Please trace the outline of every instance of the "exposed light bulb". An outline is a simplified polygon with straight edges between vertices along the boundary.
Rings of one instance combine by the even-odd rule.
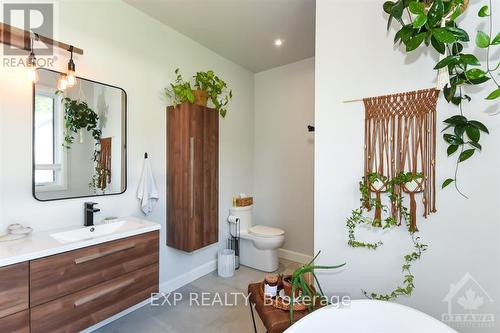
[[[35,83],[37,82],[39,78],[37,69],[35,67],[29,66],[28,69],[27,76],[29,81],[33,83]]]
[[[281,39],[276,39],[274,43],[275,46],[279,47],[283,45],[283,40]]]
[[[70,59],[68,63],[68,69],[66,77],[67,86],[70,87],[74,86],[76,83],[76,79],[75,72],[76,68],[75,64],[73,60],[73,45],[72,47],[71,45],[69,50],[71,55]]]
[[[37,64],[35,55],[33,51],[33,46],[31,46],[31,50],[26,63],[28,70],[27,74],[28,76],[29,81],[33,82],[31,83],[36,83],[38,80]]]
[[[58,90],[62,91],[66,90],[68,86],[68,82],[66,76],[62,74],[57,84],[57,86]]]
[[[76,79],[75,72],[73,71],[68,71],[67,75],[66,76],[67,86],[70,87],[74,86],[76,83]]]

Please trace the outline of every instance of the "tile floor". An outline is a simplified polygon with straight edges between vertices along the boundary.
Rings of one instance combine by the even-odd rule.
[[[199,332],[210,333],[231,333],[235,332],[242,333],[253,333],[253,327],[249,308],[245,304],[245,300],[241,294],[237,296],[237,303],[234,299],[236,293],[242,293],[246,294],[248,284],[262,280],[265,273],[243,266],[230,278],[219,278],[215,271],[198,279],[176,291],[182,294],[183,299],[174,305],[173,295],[169,295],[170,306],[167,302],[161,306],[155,306],[147,305],[101,328],[94,332],[107,333],[158,333],[162,332],[183,333]],[[291,274],[300,264],[280,258],[280,266],[277,272]],[[214,292],[222,293],[227,292],[228,297],[228,303],[237,304],[232,306],[222,306],[214,297]],[[210,292],[205,304],[215,304],[212,306],[203,306],[202,293]],[[256,315],[258,333],[266,330]],[[198,306],[194,300],[192,292],[198,295]],[[220,294],[222,298],[224,294]]]

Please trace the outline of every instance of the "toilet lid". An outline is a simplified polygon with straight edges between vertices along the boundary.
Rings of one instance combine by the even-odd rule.
[[[284,234],[284,232],[282,229],[265,226],[260,225],[256,225],[252,227],[249,230],[250,233],[259,236],[268,237],[279,236]]]

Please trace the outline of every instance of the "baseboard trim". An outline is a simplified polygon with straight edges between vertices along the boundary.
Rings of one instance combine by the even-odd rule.
[[[159,288],[160,292],[168,293],[173,291],[188,284],[197,279],[216,270],[217,266],[217,260],[212,260],[198,267],[179,276],[167,281],[161,283]]]
[[[297,252],[281,248],[279,249],[278,250],[278,256],[281,258],[305,264],[310,262],[313,258],[313,256],[312,256]]]
[[[167,293],[171,292],[186,285],[199,278],[216,270],[217,266],[217,260],[213,260],[200,266],[177,277],[170,280],[164,282],[160,284],[159,289],[160,292]],[[83,333],[90,333],[132,312],[146,305],[150,304],[150,298],[145,300],[110,317],[80,332]]]

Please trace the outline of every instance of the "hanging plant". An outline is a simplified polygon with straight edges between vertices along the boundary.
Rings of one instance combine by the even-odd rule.
[[[62,101],[64,105],[64,123],[65,127],[64,140],[64,147],[69,149],[74,142],[74,135],[79,133],[82,129],[90,132],[96,141],[96,146],[98,145],[101,138],[101,131],[98,127],[99,116],[88,106],[86,102],[72,99],[68,97],[64,97]],[[96,154],[94,154],[94,161],[96,157]]]
[[[410,296],[415,288],[413,275],[411,269],[413,263],[421,258],[423,252],[427,250],[427,245],[420,242],[420,237],[415,236],[418,231],[412,227],[411,215],[403,204],[402,194],[395,190],[395,187],[403,186],[417,180],[422,179],[423,175],[409,172],[407,173],[401,172],[392,179],[383,176],[376,173],[372,173],[362,179],[359,183],[359,188],[361,196],[360,201],[360,207],[352,211],[352,215],[347,220],[346,224],[348,231],[348,245],[354,248],[365,248],[371,250],[375,250],[384,244],[380,241],[371,243],[360,241],[356,238],[355,229],[360,225],[366,225],[377,228],[390,229],[398,226],[398,220],[404,220],[409,232],[413,246],[413,250],[404,256],[402,267],[403,277],[403,284],[397,287],[392,291],[384,294],[380,294],[363,290],[362,291],[367,298],[379,300],[393,300],[400,296]],[[371,198],[369,186],[378,182],[385,184],[391,205],[394,205],[401,216],[400,217],[392,215],[393,210],[386,205],[380,200],[375,198]],[[366,216],[365,213],[375,208],[380,208],[387,216],[383,221],[378,219],[372,219]]]
[[[470,41],[469,34],[457,24],[457,20],[467,9],[469,0],[399,0],[385,2],[382,9],[389,15],[387,28],[389,29],[392,22],[396,21],[402,26],[397,32],[394,39],[394,44],[404,44],[406,52],[412,52],[422,45],[435,49],[441,56],[440,60],[433,69],[449,73],[449,81],[443,89],[443,94],[447,102],[457,106],[459,114],[444,120],[445,125],[443,138],[448,146],[447,151],[448,157],[458,153],[454,176],[446,179],[442,184],[443,188],[453,183],[457,191],[465,197],[458,185],[458,170],[460,164],[482,150],[481,139],[481,134],[489,134],[489,130],[483,123],[465,116],[463,109],[465,102],[471,102],[471,97],[464,92],[465,88],[471,86],[484,86],[487,82],[491,87],[483,97],[488,100],[497,100],[500,96],[500,86],[497,78],[500,64],[491,64],[490,55],[492,47],[500,44],[500,34],[493,35],[492,14],[492,0],[489,5],[482,6],[478,13],[479,18],[487,19],[487,32],[478,31],[475,38],[475,45],[485,53],[486,63],[483,68],[476,55],[464,52],[464,44]]]
[[[64,106],[64,124],[65,128],[64,135],[64,141],[63,145],[66,149],[70,149],[75,139],[74,135],[79,135],[80,132],[84,130],[90,132],[95,141],[92,160],[95,164],[95,172],[89,183],[89,187],[96,192],[100,187],[104,192],[105,186],[102,189],[102,179],[106,177],[108,171],[99,167],[100,149],[100,145],[102,132],[98,127],[99,117],[96,112],[91,109],[86,102],[72,99],[68,97],[65,97],[61,99]],[[57,91],[56,94],[62,94],[62,91]]]

